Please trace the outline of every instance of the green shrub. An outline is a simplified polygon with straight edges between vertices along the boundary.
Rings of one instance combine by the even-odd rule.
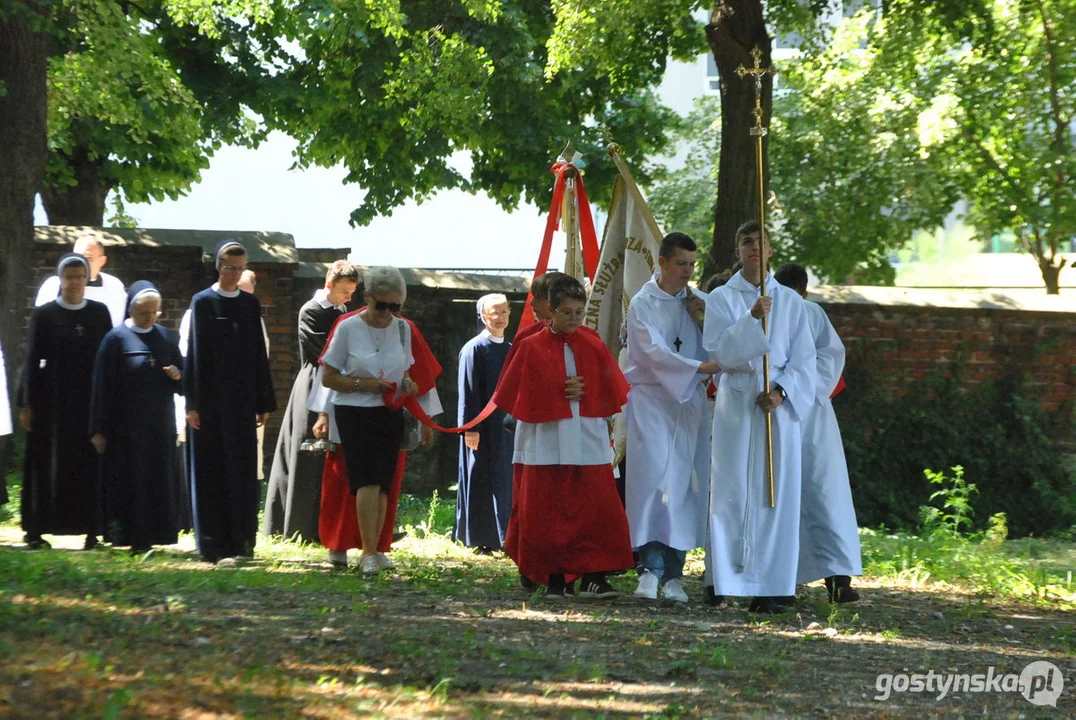
[[[910,385],[903,397],[887,397],[887,386],[873,348],[862,342],[851,350],[846,375],[849,389],[834,400],[846,452],[859,524],[913,530],[920,520],[919,507],[932,490],[923,468],[961,466],[978,484],[977,506],[984,512],[972,521],[971,529],[983,530],[990,515],[1005,512],[1013,536],[1056,534],[1070,529],[1076,519],[1076,477],[1065,461],[1057,438],[1070,435],[1071,419],[1061,412],[1049,417],[1029,394],[1023,371],[1012,366],[1000,380],[964,387],[962,362],[940,363],[932,374]]]

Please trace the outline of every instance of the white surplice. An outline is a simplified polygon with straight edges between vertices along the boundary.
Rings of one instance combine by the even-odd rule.
[[[802,297],[768,277],[767,293],[773,297],[768,339],[760,323],[749,314],[760,290],[747,281],[740,272],[710,294],[706,309],[704,349],[722,368],[715,405],[712,445],[709,557],[716,594],[734,596],[785,596],[794,594],[799,550],[801,443],[800,421],[814,402],[816,381],[815,354]],[[765,457],[765,415],[755,401],[763,386],[763,355],[769,352],[771,384],[781,385],[788,397],[772,414],[774,485],[777,506],[770,508]]]
[[[697,370],[706,357],[700,329],[686,308],[686,290],[674,296],[663,291],[654,279],[645,284],[630,302],[627,321],[627,346],[628,366],[624,374],[631,386],[626,412],[627,446],[626,507],[633,549],[655,541],[678,550],[689,551],[704,544],[709,490],[710,453],[708,413],[703,375]],[[706,294],[696,293],[703,301]]]
[[[0,437],[12,434],[13,428],[8,391],[6,371],[2,347],[0,347]]]
[[[845,348],[823,309],[815,303],[807,302],[805,306],[817,355],[817,381],[814,402],[801,422],[803,445],[799,564],[797,583],[806,583],[834,575],[862,575],[861,550],[845,455],[838,424],[830,396],[838,383],[845,364]]]

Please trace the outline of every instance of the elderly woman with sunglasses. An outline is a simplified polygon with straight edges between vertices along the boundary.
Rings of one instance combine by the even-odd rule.
[[[387,502],[395,470],[403,432],[403,411],[388,408],[385,403],[385,393],[416,395],[417,387],[408,374],[414,362],[411,347],[411,332],[406,322],[394,316],[401,309],[406,297],[406,284],[399,271],[391,267],[377,267],[370,270],[365,280],[365,310],[339,323],[323,358],[323,385],[333,392],[332,402],[348,473],[350,491],[356,496],[356,506],[363,551],[360,567],[364,575],[376,574],[381,568],[377,548],[387,510]]]

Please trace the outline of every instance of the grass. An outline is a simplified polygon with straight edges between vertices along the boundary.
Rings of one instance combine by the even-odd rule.
[[[190,536],[144,560],[112,549],[80,551],[81,538],[59,538],[52,552],[17,549],[21,534],[12,520],[0,525],[0,691],[0,716],[17,718],[270,717],[675,717],[812,715],[820,708],[837,715],[1036,714],[1020,695],[951,696],[943,701],[908,693],[882,704],[872,698],[878,672],[995,666],[1017,672],[1031,660],[1047,659],[1076,679],[1076,625],[1065,575],[1076,563],[1075,546],[1059,541],[1007,541],[863,531],[867,576],[858,582],[865,600],[854,606],[830,606],[820,585],[801,588],[795,612],[759,621],[737,606],[710,608],[700,603],[701,552],[689,554],[687,591],[694,601],[686,605],[622,598],[612,603],[553,603],[519,590],[515,568],[502,557],[479,557],[449,541],[454,506],[441,499],[403,498],[399,519],[408,536],[393,552],[399,570],[372,580],[328,568],[321,547],[260,538],[255,562],[219,569],[197,560]],[[1071,691],[1051,714],[1076,713]],[[612,582],[629,596],[635,580],[631,573]]]

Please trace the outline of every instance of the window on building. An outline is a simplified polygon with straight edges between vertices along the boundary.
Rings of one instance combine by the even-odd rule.
[[[719,74],[715,59],[711,53],[706,53],[706,60],[707,73],[706,82],[706,92],[713,93],[719,92],[720,86]]]

